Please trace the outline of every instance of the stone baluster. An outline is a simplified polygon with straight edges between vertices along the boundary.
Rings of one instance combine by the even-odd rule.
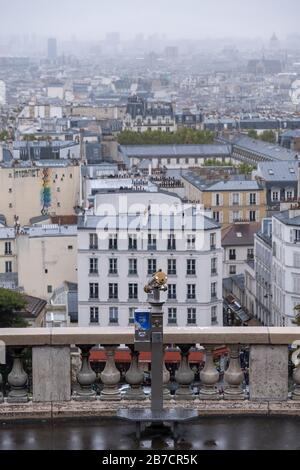
[[[163,400],[171,400],[172,398],[172,396],[168,387],[168,385],[170,381],[170,373],[168,370],[164,360],[163,369]]]
[[[179,386],[176,392],[175,396],[175,400],[191,400],[195,399],[195,396],[190,388],[190,386],[194,379],[194,373],[191,369],[188,362],[189,354],[192,345],[178,345],[181,351],[181,361],[178,369],[175,374],[175,378]]]
[[[131,363],[129,368],[125,375],[125,379],[127,383],[131,386],[124,396],[124,400],[145,400],[146,398],[141,386],[142,382],[143,382],[144,374],[139,365],[139,351],[135,350],[133,345],[127,345],[131,352]]]
[[[77,374],[77,380],[80,388],[73,392],[72,398],[77,401],[89,401],[96,400],[96,392],[93,387],[96,379],[96,373],[92,370],[89,359],[90,357],[90,351],[93,345],[77,345],[81,351],[81,368]]]
[[[28,376],[23,367],[23,348],[15,348],[12,355],[13,359],[13,366],[11,371],[8,377],[8,382],[10,389],[7,399],[8,403],[24,403],[29,401],[27,383],[28,385]]]
[[[209,400],[215,400],[220,399],[220,394],[217,385],[219,381],[219,373],[216,368],[214,364],[213,356],[214,346],[205,346],[205,366],[200,373],[200,377],[201,383],[199,397],[200,399]]]
[[[224,399],[231,400],[244,400],[245,396],[244,392],[242,388],[242,384],[244,379],[244,374],[241,367],[239,354],[240,350],[239,345],[230,345],[230,359],[229,366],[224,375],[225,382],[224,395]]]
[[[300,347],[294,354],[294,361],[295,367],[293,372],[294,388],[292,395],[292,399],[298,401],[300,401]]]
[[[4,400],[3,395],[3,380],[1,372],[0,375],[0,402],[1,404]]]
[[[115,364],[115,350],[117,346],[113,345],[105,346],[106,354],[107,359],[105,367],[103,371],[100,375],[101,381],[103,382],[104,386],[100,396],[100,400],[113,401],[117,401],[121,400],[121,395],[118,386],[120,379],[121,375]]]

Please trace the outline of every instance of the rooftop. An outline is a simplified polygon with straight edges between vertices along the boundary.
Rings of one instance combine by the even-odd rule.
[[[207,182],[202,179],[194,172],[189,171],[182,174],[182,178],[186,180],[197,188],[202,191],[217,191],[221,192],[226,191],[257,191],[262,190],[262,188],[257,181],[247,180],[231,180],[215,182]]]
[[[226,247],[227,246],[250,246],[254,245],[254,237],[255,233],[257,233],[261,226],[261,223],[247,223],[243,224],[233,224],[226,228],[222,229],[222,246]]]
[[[231,153],[229,145],[212,144],[194,145],[190,145],[135,145],[121,146],[121,152],[131,158],[142,158],[159,157],[163,158],[170,157],[193,157],[216,156],[230,156]]]
[[[251,138],[240,134],[234,138],[230,141],[232,145],[242,148],[260,155],[265,158],[269,158],[269,159],[277,161],[284,160],[293,160],[298,155],[297,152],[284,148],[276,144],[273,144],[256,139]]]
[[[285,161],[279,162],[275,161],[269,162],[259,162],[257,170],[253,174],[261,177],[266,181],[283,181],[298,182],[298,170],[299,162],[294,160],[289,161]]]

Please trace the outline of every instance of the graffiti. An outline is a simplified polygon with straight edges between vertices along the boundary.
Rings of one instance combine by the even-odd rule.
[[[50,169],[46,168],[42,170],[42,180],[41,201],[41,205],[42,207],[41,212],[43,215],[47,214],[49,209],[51,206],[51,194],[50,179],[49,170]]]

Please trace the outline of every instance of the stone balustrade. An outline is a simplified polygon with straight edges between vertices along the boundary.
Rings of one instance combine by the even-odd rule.
[[[5,378],[0,375],[0,420],[42,417],[112,416],[118,408],[150,407],[149,396],[144,393],[143,384],[144,375],[139,363],[140,353],[134,350],[134,328],[109,327],[105,328],[51,328],[0,329],[0,339],[9,348],[11,361],[10,371]],[[166,348],[171,345],[180,351],[180,360],[175,374],[176,388],[174,395],[169,392],[170,372],[164,366],[163,379],[165,408],[180,406],[199,410],[199,415],[216,414],[284,414],[300,415],[300,364],[295,366],[289,376],[289,368],[293,344],[300,340],[300,328],[274,328],[260,327],[227,328],[167,327],[164,332],[164,343]],[[121,375],[115,363],[115,352],[120,345],[128,346],[132,363],[124,376],[129,388],[121,393],[120,386]],[[99,345],[104,348],[106,355],[106,365],[100,374],[100,392],[95,386],[99,381],[90,363],[91,348]],[[203,360],[199,383],[194,388],[195,374],[189,363],[189,355],[195,347],[203,352]],[[214,364],[214,350],[226,346],[226,367],[223,374]],[[29,346],[32,353],[32,390],[28,386],[28,372],[24,366],[24,352]],[[240,351],[246,347],[249,349],[249,385],[241,366]],[[80,364],[75,374],[71,365],[72,349],[75,345],[79,348]]]

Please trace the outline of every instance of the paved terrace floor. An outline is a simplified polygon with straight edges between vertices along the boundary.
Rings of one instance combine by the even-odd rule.
[[[203,418],[193,424],[180,425],[179,432],[180,436],[176,444],[171,437],[152,434],[143,436],[139,443],[135,437],[135,426],[129,424],[110,419],[98,421],[65,421],[57,423],[9,424],[0,424],[0,450],[124,450],[142,449],[147,450],[241,450],[300,450],[300,418],[234,417],[220,418]]]

